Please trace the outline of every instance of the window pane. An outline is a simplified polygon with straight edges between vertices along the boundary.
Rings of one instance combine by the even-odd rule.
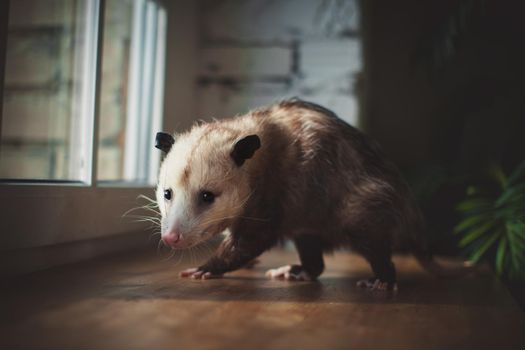
[[[155,163],[159,154],[153,147],[155,133],[159,131],[160,109],[162,90],[157,87],[162,84],[163,69],[164,25],[164,12],[155,2],[143,0],[106,0],[102,69],[100,119],[97,178],[101,182],[121,181],[145,184],[153,182],[150,169],[156,169]]]
[[[94,87],[94,64],[96,49],[96,31],[98,11],[98,1],[84,0],[19,0],[10,2],[2,118],[0,154],[0,179],[88,180],[90,171],[92,122]]]
[[[100,104],[100,123],[97,179],[102,180],[118,180],[122,178],[122,172],[124,161],[125,138],[128,92],[128,79],[133,7],[132,0],[107,0],[106,5],[103,46],[103,61]]]

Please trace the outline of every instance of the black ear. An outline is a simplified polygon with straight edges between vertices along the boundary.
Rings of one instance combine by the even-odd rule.
[[[155,142],[155,147],[161,150],[166,153],[170,150],[175,141],[173,137],[170,134],[162,132],[158,132],[156,135]]]
[[[259,137],[256,135],[250,135],[241,139],[236,142],[231,153],[231,156],[235,162],[237,166],[242,166],[246,160],[252,157],[256,150],[260,148],[261,144]]]

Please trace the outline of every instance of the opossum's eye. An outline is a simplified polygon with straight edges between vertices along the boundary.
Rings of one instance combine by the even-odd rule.
[[[213,203],[215,199],[215,195],[212,192],[208,191],[201,191],[199,198],[201,202],[209,204]]]
[[[166,189],[168,190],[164,190],[164,198],[167,200],[171,200],[172,196],[172,190],[170,189]]]

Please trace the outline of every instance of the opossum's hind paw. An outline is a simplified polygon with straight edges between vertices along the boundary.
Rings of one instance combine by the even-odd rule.
[[[179,276],[184,278],[201,279],[203,280],[210,279],[222,278],[223,274],[213,274],[212,272],[199,269],[200,268],[191,268],[184,270],[179,273]]]
[[[291,281],[311,281],[312,279],[304,269],[299,265],[287,265],[275,269],[271,269],[266,272],[266,276],[272,279],[277,279]]]
[[[360,280],[357,282],[357,286],[361,288],[365,288],[369,290],[378,291],[392,291],[396,292],[398,290],[397,283],[393,282],[385,282],[380,280],[380,279],[375,278],[371,278],[369,279]]]

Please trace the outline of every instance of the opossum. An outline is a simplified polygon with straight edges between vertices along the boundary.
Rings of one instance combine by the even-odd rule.
[[[201,266],[182,271],[180,276],[202,279],[215,278],[244,266],[264,252],[284,240],[293,240],[300,259],[300,265],[289,265],[267,271],[268,277],[292,280],[315,280],[324,270],[323,253],[344,247],[351,247],[368,261],[374,274],[373,278],[358,282],[359,286],[375,290],[393,290],[397,289],[395,268],[391,258],[393,246],[401,244],[410,248],[423,267],[437,274],[462,274],[466,268],[448,272],[435,263],[424,239],[424,221],[410,190],[394,164],[387,159],[377,143],[360,131],[341,120],[331,111],[316,104],[297,99],[292,99],[252,111],[242,116],[195,125],[187,132],[173,137],[164,133],[158,133],[157,147],[167,152],[159,172],[156,195],[162,218],[161,225],[163,242],[174,249],[183,249],[196,245],[228,230],[228,234],[212,257]]]

